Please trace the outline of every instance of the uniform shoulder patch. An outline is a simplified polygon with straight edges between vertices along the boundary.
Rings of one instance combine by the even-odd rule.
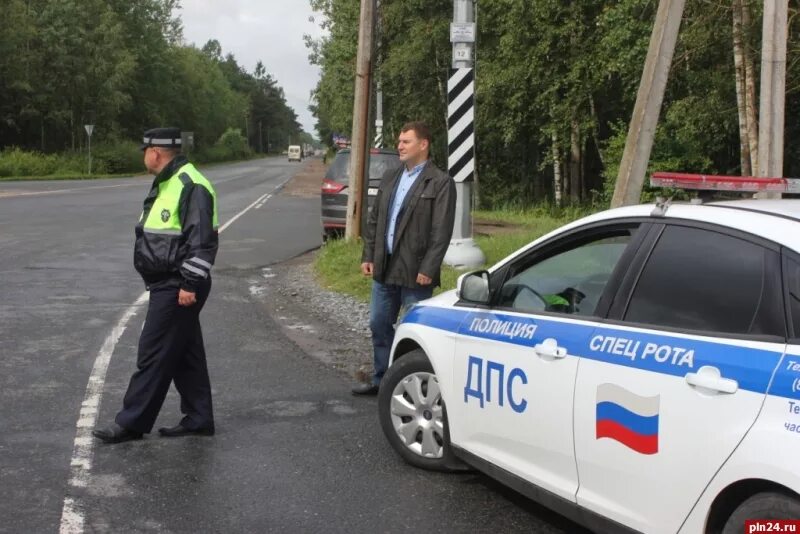
[[[170,211],[167,209],[163,209],[161,212],[161,219],[163,222],[167,222],[169,220],[170,216]]]

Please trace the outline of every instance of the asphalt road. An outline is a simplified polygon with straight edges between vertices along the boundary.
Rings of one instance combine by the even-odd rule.
[[[95,424],[104,425],[113,419],[135,366],[137,342],[145,311],[144,288],[132,266],[133,228],[151,177],[77,182],[0,183],[0,509],[0,532],[424,532],[575,532],[578,527],[479,474],[445,475],[420,471],[404,465],[389,448],[378,427],[375,399],[354,398],[349,394],[350,380],[318,362],[285,337],[263,302],[264,287],[271,279],[267,267],[320,245],[319,200],[281,195],[280,188],[299,167],[280,158],[213,167],[205,171],[218,190],[222,236],[211,295],[201,317],[215,402],[216,436],[168,439],[152,434],[139,441],[107,446],[87,437]],[[178,397],[171,391],[155,427],[173,425],[179,420]]]

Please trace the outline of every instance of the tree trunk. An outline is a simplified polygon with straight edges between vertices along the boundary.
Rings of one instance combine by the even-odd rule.
[[[447,97],[448,99],[447,85],[449,77],[449,70],[445,69],[443,65],[441,65],[439,55],[434,49],[434,61],[436,66],[437,72],[441,72],[444,70],[446,72],[444,80],[440,76],[437,81],[437,87],[439,94],[440,101],[443,103],[444,115],[444,124],[448,126],[448,121],[449,117]]]
[[[532,142],[532,146],[528,147],[526,146],[522,151],[525,155],[524,177],[532,182],[533,196],[534,201],[538,202],[547,198],[547,185],[545,181],[537,171],[538,169],[540,156],[536,144]],[[535,136],[527,134],[522,137],[527,141]]]
[[[597,151],[598,158],[603,168],[605,169],[605,163],[601,149],[601,144],[598,138],[597,131],[599,124],[599,119],[596,110],[593,96],[590,93],[589,98],[590,112],[593,120],[592,135],[594,142],[595,147]]]
[[[554,202],[557,206],[561,206],[562,202],[562,185],[561,162],[561,157],[558,142],[558,138],[557,133],[553,132],[552,137],[552,148],[553,166],[554,180],[553,184],[554,194]]]
[[[758,156],[759,152],[758,133],[759,128],[757,118],[754,62],[748,46],[749,40],[747,37],[750,31],[751,25],[750,9],[747,0],[738,0],[741,2],[743,48],[744,55],[745,77],[745,112],[747,120],[747,129],[750,151],[751,166],[753,170],[758,169]]]
[[[748,133],[746,109],[746,95],[744,53],[742,35],[742,0],[734,0],[732,8],[733,29],[732,31],[735,72],[735,84],[737,103],[739,130],[741,176],[752,176],[752,171]]]
[[[581,185],[581,145],[579,125],[576,118],[574,116],[571,123],[570,148],[570,152],[569,191],[571,203],[576,204],[580,202],[582,196]]]
[[[76,148],[76,127],[74,119],[74,110],[70,114],[70,118],[69,125],[70,123],[71,146],[73,153]]]

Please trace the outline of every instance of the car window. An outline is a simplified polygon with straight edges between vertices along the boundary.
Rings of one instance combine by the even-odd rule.
[[[380,180],[388,170],[399,168],[400,164],[399,157],[395,154],[387,153],[379,153],[375,154],[370,154],[369,173],[368,178],[374,180]],[[326,174],[326,178],[344,183],[349,180],[351,152],[338,152]]]
[[[632,237],[635,228],[625,228],[579,240],[553,254],[537,255],[532,260],[524,261],[514,267],[499,292],[497,305],[521,311],[538,312],[544,311],[584,316],[592,315],[612,273]]]
[[[784,325],[780,296],[771,294],[770,287],[774,285],[768,278],[767,260],[772,251],[748,241],[713,231],[676,225],[666,227],[655,246],[635,286],[624,317],[626,321],[676,328],[733,334],[783,334]]]
[[[800,338],[800,263],[793,259],[787,257],[784,264],[784,277],[786,281],[787,289],[787,303],[793,328],[793,336],[795,339]]]
[[[374,180],[380,180],[387,171],[398,169],[401,163],[398,156],[393,154],[370,154],[369,179]]]
[[[346,182],[349,178],[349,171],[350,151],[346,152],[341,152],[337,153],[326,174],[326,179],[342,182]]]

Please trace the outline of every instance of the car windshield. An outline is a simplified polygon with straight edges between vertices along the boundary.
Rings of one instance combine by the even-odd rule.
[[[374,153],[370,154],[369,175],[369,180],[377,180],[381,179],[384,173],[389,170],[394,168],[398,168],[400,164],[399,158],[396,154],[384,153]],[[327,179],[345,183],[349,180],[351,152],[342,152],[337,155],[326,174]]]

